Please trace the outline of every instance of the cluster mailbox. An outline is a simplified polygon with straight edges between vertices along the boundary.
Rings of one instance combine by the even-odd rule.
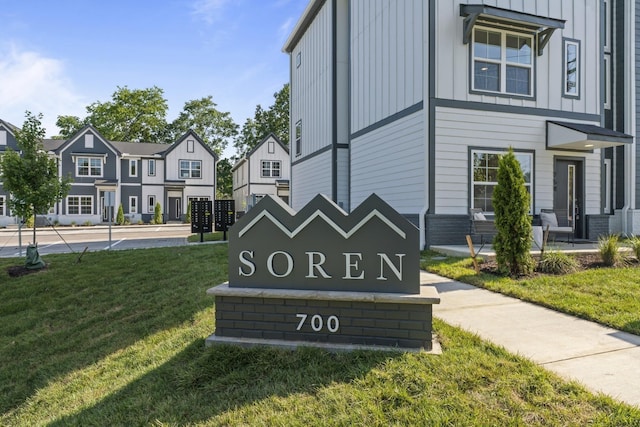
[[[236,342],[257,344],[292,343],[301,344],[320,343],[336,345],[366,345],[430,350],[432,346],[432,304],[440,302],[434,287],[419,286],[419,230],[376,195],[372,195],[348,215],[326,196],[318,195],[297,213],[277,198],[265,197],[229,230],[229,282],[212,288],[208,292],[216,297],[216,331],[208,340],[208,344]]]

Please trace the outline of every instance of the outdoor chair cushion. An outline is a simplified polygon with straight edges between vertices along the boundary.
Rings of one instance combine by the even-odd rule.
[[[541,222],[543,227],[547,226],[547,225],[551,228],[557,228],[558,226],[558,221],[555,213],[547,212],[541,212],[540,215]]]

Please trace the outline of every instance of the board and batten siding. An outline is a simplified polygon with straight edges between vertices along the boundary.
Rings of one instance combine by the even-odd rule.
[[[249,175],[252,188],[252,193],[261,194],[253,188],[253,185],[257,183],[268,184],[274,186],[274,191],[268,194],[275,194],[275,179],[289,179],[289,154],[275,141],[273,141],[274,153],[268,153],[269,140],[257,147],[259,148],[251,154],[249,162],[250,168]],[[267,161],[280,161],[281,168],[280,171],[281,175],[279,178],[267,177],[262,177],[262,160]]]
[[[471,0],[467,1],[455,0],[438,0],[436,4],[436,14],[435,21],[437,25],[435,61],[436,67],[436,98],[478,102],[491,104],[538,108],[589,114],[600,114],[600,91],[593,88],[599,88],[601,75],[600,60],[601,53],[599,33],[600,23],[600,0]],[[528,99],[470,93],[470,53],[471,43],[463,44],[463,19],[460,15],[460,4],[482,4],[550,18],[566,20],[565,28],[555,30],[541,57],[534,53],[534,98]],[[572,99],[563,97],[563,37],[580,41],[580,98]]]
[[[292,182],[295,182],[295,187],[291,188],[290,201],[290,205],[294,210],[298,210],[305,206],[313,197],[320,193],[331,197],[332,189],[332,173],[331,169],[332,161],[332,152],[329,150],[310,158],[301,163],[293,165],[291,169],[292,178]]]
[[[171,181],[185,180],[186,185],[206,185],[215,186],[215,159],[207,149],[194,139],[193,142],[193,152],[187,152],[187,143],[188,139],[185,139],[176,147],[167,154],[165,162],[166,168],[166,180]],[[201,178],[191,179],[184,179],[180,177],[180,160],[200,160],[202,165],[201,174]]]
[[[352,140],[351,163],[351,204],[352,208],[364,201],[371,193],[375,193],[402,214],[419,214],[426,204],[426,140],[424,128],[424,111],[419,111]]]
[[[423,100],[424,76],[423,64],[426,52],[425,35],[425,3],[421,0],[352,0],[351,5],[351,132],[355,133]]]
[[[332,72],[333,68],[332,59],[332,1],[326,1],[315,17],[313,21],[291,53],[291,59],[290,138],[292,142],[291,157],[292,161],[304,157],[332,144],[332,92],[333,79]],[[302,136],[301,153],[298,157],[295,152],[296,130],[296,122],[302,120]],[[300,66],[296,64],[298,55],[300,55]]]
[[[470,168],[469,149],[503,150],[511,146],[517,150],[534,151],[534,207],[537,214],[542,208],[553,208],[553,177],[555,157],[570,157],[585,160],[585,214],[600,214],[600,149],[590,153],[547,150],[545,146],[547,117],[458,109],[439,107],[436,111],[436,125],[435,178],[436,204],[434,214],[468,214],[470,193]]]

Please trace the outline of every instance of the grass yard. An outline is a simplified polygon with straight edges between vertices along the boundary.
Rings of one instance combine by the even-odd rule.
[[[566,313],[634,334],[640,335],[640,267],[635,266],[586,269],[572,274],[560,275],[540,275],[528,278],[516,279],[484,273],[476,274],[470,258],[443,257],[432,251],[422,252],[421,268],[437,274],[544,306]]]
[[[334,354],[312,348],[292,352],[272,349],[241,349],[229,346],[204,348],[204,340],[214,329],[214,303],[205,290],[227,279],[226,245],[198,245],[157,249],[87,253],[78,265],[74,254],[45,256],[49,269],[13,279],[5,271],[23,259],[0,259],[0,426],[73,425],[267,425],[290,426],[327,425],[592,425],[631,426],[640,424],[640,410],[588,392],[577,384],[569,383],[530,362],[436,320],[433,324],[443,348],[443,355],[361,352]]]

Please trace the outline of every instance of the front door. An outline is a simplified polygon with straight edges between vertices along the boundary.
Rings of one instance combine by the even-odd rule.
[[[181,197],[169,197],[169,212],[170,220],[173,221],[178,221],[182,220],[181,215],[182,215],[181,210]]]
[[[584,161],[577,159],[555,159],[554,184],[554,204],[553,208],[557,215],[560,223],[564,219],[574,226],[576,238],[583,238],[585,234],[584,207]]]

